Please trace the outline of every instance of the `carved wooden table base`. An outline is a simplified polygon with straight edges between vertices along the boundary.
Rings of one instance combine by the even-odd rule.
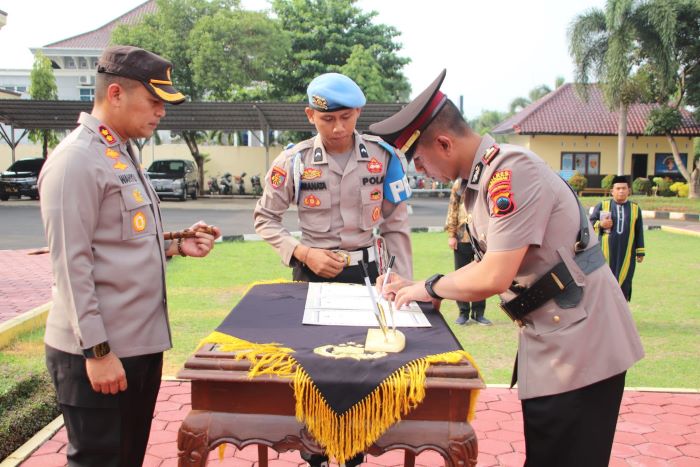
[[[279,452],[291,450],[301,450],[313,453],[322,453],[321,448],[309,434],[304,426],[292,416],[244,414],[192,410],[185,419],[178,433],[179,467],[202,467],[206,465],[209,451],[223,443],[228,443],[240,448],[253,444],[258,444],[259,466],[267,467],[267,446]],[[471,426],[466,422],[431,421],[419,420],[403,420],[392,427],[366,452],[378,456],[390,450],[401,449],[405,450],[405,466],[413,467],[416,454],[431,448],[444,457],[446,467],[476,466],[477,461],[477,439]]]

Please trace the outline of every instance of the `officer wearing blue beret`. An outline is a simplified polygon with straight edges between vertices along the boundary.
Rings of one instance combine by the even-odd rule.
[[[349,77],[336,73],[326,73],[315,78],[308,86],[308,107],[304,110],[309,121],[317,131],[317,135],[285,150],[276,158],[266,176],[264,192],[254,211],[256,232],[275,248],[284,264],[293,267],[294,281],[363,283],[363,274],[358,262],[362,260],[369,265],[370,279],[374,281],[383,268],[382,259],[384,255],[375,240],[374,229],[378,228],[389,253],[395,256],[394,270],[412,277],[412,257],[407,207],[403,201],[411,194],[405,175],[406,161],[404,155],[378,137],[361,135],[354,129],[366,99],[360,87]],[[302,239],[294,238],[282,223],[282,217],[291,205],[297,205]],[[312,466],[328,465],[328,456],[303,452],[302,457]],[[357,466],[363,461],[363,454],[359,453],[345,462],[347,466]]]

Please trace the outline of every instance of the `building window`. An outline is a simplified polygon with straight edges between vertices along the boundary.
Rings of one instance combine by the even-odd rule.
[[[572,170],[584,175],[598,175],[600,172],[600,153],[576,152],[561,152],[561,170]]]
[[[78,65],[80,69],[87,69],[88,67],[88,63],[86,58],[84,57],[79,57],[78,60]]]
[[[75,69],[76,67],[76,65],[74,59],[71,57],[64,57],[65,68],[68,69]]]
[[[93,88],[81,88],[79,89],[80,95],[80,100],[83,101],[94,101],[95,89]]]
[[[97,57],[93,57],[91,60],[91,68],[95,69],[97,68],[99,59]]]

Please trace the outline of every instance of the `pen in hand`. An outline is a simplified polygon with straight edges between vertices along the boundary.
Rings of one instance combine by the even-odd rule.
[[[374,289],[371,284],[368,270],[366,264],[361,259],[358,263],[363,271],[364,281],[369,293],[370,299],[373,305],[374,311],[375,316],[386,339],[387,335],[386,325],[383,320],[381,310],[376,297]]]
[[[392,255],[389,260],[387,270],[384,277],[380,294],[383,298],[383,291],[388,282],[395,259],[395,256]],[[394,316],[394,311],[392,301],[391,299],[387,300],[389,305],[390,315],[392,323],[392,330],[395,331],[396,327]]]

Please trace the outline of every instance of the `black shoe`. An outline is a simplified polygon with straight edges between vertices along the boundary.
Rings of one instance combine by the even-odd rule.
[[[463,325],[467,323],[469,320],[469,319],[468,315],[460,314],[456,320],[455,319],[455,323],[459,325]]]
[[[345,466],[346,467],[355,467],[361,465],[364,461],[364,453],[359,453],[352,458],[346,461]]]
[[[306,452],[301,452],[300,454],[301,458],[307,462],[310,467],[328,467],[329,463],[329,457],[324,455],[318,454],[314,454]]]
[[[489,320],[483,317],[477,317],[479,318],[475,318],[474,320],[477,324],[485,326],[491,326],[492,324],[493,323]]]

